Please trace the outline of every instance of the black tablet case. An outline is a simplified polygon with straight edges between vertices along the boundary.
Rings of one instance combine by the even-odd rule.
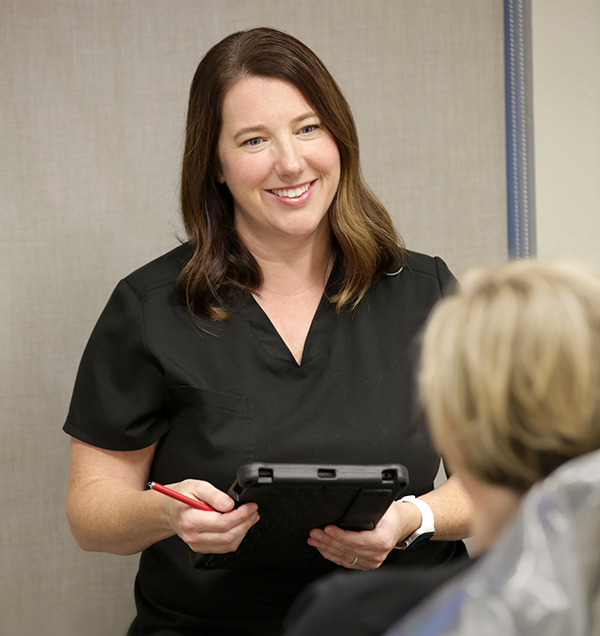
[[[321,556],[317,550],[306,543],[310,530],[332,524],[351,530],[366,530],[374,528],[389,506],[408,484],[408,471],[402,465],[332,465],[253,463],[239,467],[237,478],[228,493],[239,505],[251,501],[257,502],[260,516],[259,522],[251,528],[237,550],[230,553],[205,555],[191,552],[191,561],[194,566],[203,569],[233,568],[250,569],[275,568],[329,568],[332,564]]]

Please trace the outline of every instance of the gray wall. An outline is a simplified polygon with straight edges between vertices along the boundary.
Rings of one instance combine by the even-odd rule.
[[[0,632],[7,635],[46,634],[101,636],[122,634],[133,614],[131,587],[137,558],[82,553],[72,541],[62,508],[68,464],[68,438],[61,432],[78,361],[93,324],[119,277],[176,244],[178,168],[188,87],[199,59],[210,46],[234,30],[262,25],[280,27],[299,37],[318,53],[336,76],[354,109],[361,139],[364,170],[370,183],[388,207],[411,248],[443,256],[458,275],[471,265],[506,258],[502,0],[306,0],[302,3],[267,0],[245,2],[238,0],[0,0],[0,481],[0,622]]]
[[[532,0],[533,100],[535,127],[535,187],[538,255],[542,258],[558,257],[575,259],[600,272],[600,132],[600,2],[596,0]]]

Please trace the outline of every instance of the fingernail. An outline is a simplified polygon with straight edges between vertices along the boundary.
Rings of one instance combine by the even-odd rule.
[[[326,527],[324,531],[327,535],[332,537],[335,536],[335,531],[332,529],[334,528]]]

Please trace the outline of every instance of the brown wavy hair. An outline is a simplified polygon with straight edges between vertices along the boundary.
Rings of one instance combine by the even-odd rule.
[[[404,246],[385,208],[368,187],[361,173],[357,131],[350,107],[336,82],[319,58],[305,45],[289,34],[270,28],[257,28],[230,35],[211,48],[199,64],[190,88],[181,182],[181,211],[191,253],[176,282],[177,293],[193,315],[202,315],[218,320],[227,319],[226,301],[234,292],[256,292],[262,284],[262,273],[253,256],[240,239],[235,229],[232,197],[226,185],[217,181],[219,162],[217,150],[222,121],[222,105],[227,91],[242,78],[253,76],[281,79],[294,85],[312,107],[336,142],[340,154],[341,170],[339,186],[329,211],[333,250],[342,267],[342,281],[336,294],[330,299],[338,311],[354,308],[372,283],[392,268],[402,266],[404,259]]]

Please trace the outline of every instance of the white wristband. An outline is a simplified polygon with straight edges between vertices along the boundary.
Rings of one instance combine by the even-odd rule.
[[[408,495],[400,499],[400,503],[404,502],[408,502],[417,506],[420,510],[422,519],[420,527],[405,539],[397,543],[395,549],[406,550],[409,546],[414,547],[428,540],[435,534],[434,519],[433,512],[428,504],[412,495]]]

